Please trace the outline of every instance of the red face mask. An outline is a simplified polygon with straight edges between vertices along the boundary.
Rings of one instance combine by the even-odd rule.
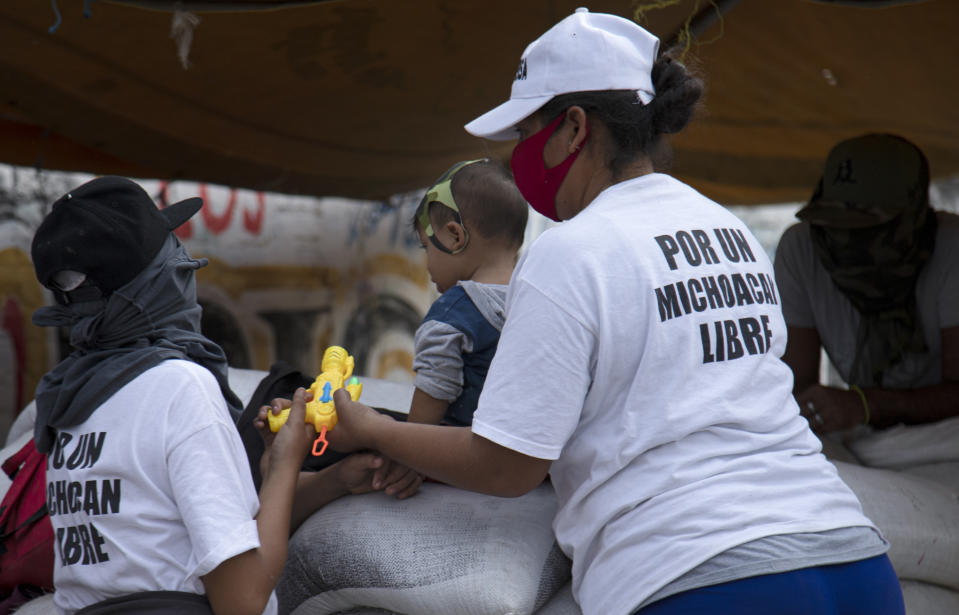
[[[560,164],[548,169],[545,166],[543,155],[546,143],[561,123],[566,114],[562,114],[538,132],[517,144],[512,153],[510,165],[517,185],[521,193],[535,211],[555,221],[559,220],[556,210],[555,197],[570,168],[580,153],[581,147],[565,158]],[[587,125],[586,139],[589,134]]]

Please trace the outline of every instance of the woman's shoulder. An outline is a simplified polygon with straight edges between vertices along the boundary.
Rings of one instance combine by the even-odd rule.
[[[670,175],[664,173],[654,172],[632,178],[616,183],[602,191],[596,198],[594,203],[603,203],[600,207],[608,207],[612,203],[620,202],[626,206],[634,207],[639,203],[647,203],[652,207],[662,207],[661,202],[666,201],[689,200],[714,202],[691,186]]]

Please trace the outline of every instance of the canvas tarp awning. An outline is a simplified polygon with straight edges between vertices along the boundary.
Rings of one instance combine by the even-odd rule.
[[[465,134],[461,125],[507,98],[511,79],[525,45],[580,5],[630,17],[639,5],[669,5],[645,12],[642,24],[665,40],[673,38],[691,15],[729,9],[700,35],[689,50],[708,87],[702,111],[686,132],[674,138],[674,173],[723,203],[763,203],[807,198],[828,150],[839,139],[869,131],[893,131],[917,142],[927,153],[936,176],[959,173],[958,3],[954,0],[896,3],[882,9],[806,0],[745,0],[735,3],[683,0],[661,2],[516,0],[331,0],[324,2],[179,2],[197,18],[184,69],[171,30],[174,3],[59,0],[60,25],[49,1],[7,0],[0,4],[0,161],[22,165],[169,179],[182,178],[271,191],[377,199],[425,185],[454,161],[489,154],[506,157],[512,145],[488,143]]]

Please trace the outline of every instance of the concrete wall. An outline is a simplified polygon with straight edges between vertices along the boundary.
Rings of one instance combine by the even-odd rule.
[[[342,344],[357,358],[357,374],[410,383],[413,333],[436,293],[425,268],[425,256],[409,224],[420,194],[400,195],[384,203],[254,192],[188,182],[167,183],[144,179],[140,183],[161,204],[199,195],[205,199],[205,208],[176,232],[193,256],[209,258],[210,265],[198,271],[198,297],[204,308],[203,331],[225,349],[232,367],[266,369],[279,358],[310,374],[318,371],[323,350],[330,344]],[[34,310],[53,299],[36,281],[29,255],[33,232],[56,198],[92,177],[86,174],[42,172],[0,164],[0,399],[0,433],[4,433],[17,412],[29,401],[40,378],[69,349],[56,330],[38,328],[29,321]]]

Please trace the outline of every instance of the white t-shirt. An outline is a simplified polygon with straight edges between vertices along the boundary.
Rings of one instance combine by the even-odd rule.
[[[259,505],[244,449],[214,376],[200,365],[184,360],[168,360],[146,371],[123,387],[80,425],[60,431],[47,462],[47,499],[57,544],[54,575],[55,605],[65,614],[106,599],[136,592],[164,590],[206,594],[201,578],[229,558],[260,546],[255,516]],[[278,605],[273,594],[265,613],[275,613]]]
[[[857,526],[874,527],[826,457],[793,400],[791,371],[781,360],[787,335],[768,257],[742,222],[726,210],[668,175],[651,174],[611,186],[574,218],[544,233],[528,250],[514,272],[508,293],[506,323],[474,419],[472,431],[501,445],[534,457],[554,460],[550,472],[560,505],[553,526],[560,545],[573,562],[573,591],[585,614],[626,615],[666,584],[710,558],[737,545],[763,537]]]
[[[780,240],[776,253],[775,272],[782,295],[783,314],[788,326],[815,328],[830,359],[845,382],[849,382],[857,344],[857,337],[861,316],[851,302],[837,287],[815,252],[807,223],[799,223],[786,230]],[[942,382],[941,329],[959,326],[959,215],[937,211],[937,229],[933,254],[920,272],[916,285],[918,314],[928,351],[924,353],[907,353],[901,361],[887,369],[883,377],[883,388],[908,389],[934,385]]]

